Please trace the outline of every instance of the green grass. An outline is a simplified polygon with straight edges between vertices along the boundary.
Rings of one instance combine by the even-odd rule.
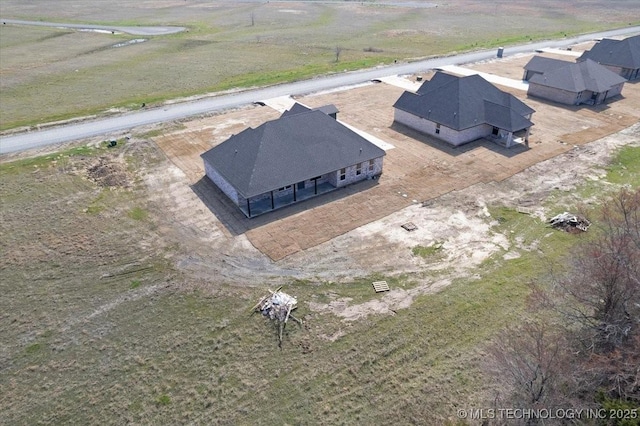
[[[28,354],[33,354],[41,352],[43,349],[43,345],[40,343],[35,343],[31,344],[25,348],[25,352]]]
[[[159,405],[163,406],[168,405],[171,403],[171,399],[168,395],[164,394],[162,395],[160,395],[156,400],[157,405]]]
[[[412,255],[417,256],[424,258],[430,258],[440,253],[444,242],[439,242],[435,241],[432,245],[426,246],[417,245],[412,248]]]
[[[606,180],[612,183],[620,185],[628,185],[632,187],[640,187],[640,147],[627,146],[622,148],[619,152],[615,160],[607,168],[607,173]]]
[[[149,214],[146,210],[139,207],[134,207],[133,209],[129,210],[127,214],[129,218],[130,218],[137,221],[142,221],[147,219]]]
[[[27,169],[35,169],[45,167],[50,167],[59,162],[63,162],[72,157],[92,156],[101,151],[102,150],[87,146],[79,146],[54,153],[11,162],[0,163],[0,174],[11,174],[22,173]]]
[[[268,72],[250,73],[235,77],[224,81],[210,91],[225,90],[241,87],[256,87],[270,85],[278,83],[296,81],[322,74],[334,73],[372,67],[380,64],[393,62],[393,59],[388,57],[376,57],[353,61],[343,62],[345,61],[323,63],[311,65],[307,65],[299,68],[281,71]]]

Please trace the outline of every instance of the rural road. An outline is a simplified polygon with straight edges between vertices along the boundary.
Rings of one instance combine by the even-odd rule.
[[[126,33],[133,35],[150,36],[156,36],[179,33],[187,29],[185,27],[167,26],[143,26],[139,27],[133,26],[109,26],[85,24],[74,24],[19,20],[7,19],[1,19],[3,25],[9,24],[14,25],[41,26],[70,29]]]
[[[44,130],[17,134],[0,138],[0,154],[16,152],[38,147],[102,135],[107,136],[117,134],[118,137],[138,126],[181,119],[192,116],[241,106],[262,100],[280,96],[305,94],[358,84],[391,75],[411,74],[452,64],[457,65],[484,60],[496,57],[496,49],[493,49],[431,59],[321,77],[308,80],[216,96],[196,101],[180,103],[142,111],[133,112],[118,116],[62,126]],[[590,34],[553,41],[546,41],[508,47],[504,51],[504,56],[528,52],[547,47],[560,48],[598,38],[627,35],[640,32],[640,27],[630,27],[621,29]]]

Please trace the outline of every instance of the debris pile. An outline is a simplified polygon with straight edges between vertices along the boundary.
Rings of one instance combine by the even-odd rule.
[[[281,346],[283,333],[285,325],[290,318],[302,325],[302,322],[292,315],[291,316],[291,311],[297,308],[297,299],[278,288],[275,292],[270,290],[269,289],[270,294],[264,297],[254,306],[253,311],[262,313],[263,317],[264,315],[277,322],[279,335],[279,346]]]
[[[563,230],[570,233],[579,231],[586,232],[591,224],[587,219],[582,216],[577,215],[566,212],[553,216],[548,222],[554,228]]]
[[[404,223],[406,224],[401,225],[402,228],[409,232],[413,231],[418,229],[418,228],[415,224],[411,222]]]
[[[88,178],[103,187],[112,188],[118,187],[127,188],[131,186],[131,180],[125,163],[106,158],[99,158],[97,161],[87,167],[86,171]]]
[[[372,284],[376,293],[387,291],[390,291],[390,289],[387,282],[385,281],[376,281],[372,283]]]

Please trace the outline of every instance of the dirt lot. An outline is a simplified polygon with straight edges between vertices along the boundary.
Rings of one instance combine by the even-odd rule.
[[[205,177],[199,154],[248,126],[256,126],[279,115],[269,107],[253,107],[187,123],[185,129],[156,138],[156,142],[184,175],[180,188],[183,196],[175,196],[176,210],[192,202],[199,206],[216,235],[224,236],[232,246],[245,239],[274,262],[324,243],[331,245],[333,239],[407,208],[414,213],[426,211],[419,206],[449,192],[502,181],[532,166],[619,131],[639,121],[640,114],[634,107],[640,103],[640,87],[637,83],[624,85],[623,98],[595,108],[561,106],[530,98],[518,90],[505,88],[536,110],[529,149],[523,147],[503,148],[487,140],[480,140],[456,149],[451,148],[436,140],[393,124],[393,104],[403,91],[399,88],[384,84],[373,84],[355,89],[302,97],[299,101],[313,107],[333,103],[340,109],[339,118],[395,146],[386,153],[383,176],[376,183],[366,182],[256,218],[248,220]],[[470,65],[480,71],[518,78],[522,76],[522,66],[530,59],[529,55]],[[397,260],[386,252],[375,255],[378,243],[366,233],[355,232],[357,239],[367,238],[367,262],[358,269],[367,270],[375,265],[392,268]],[[389,232],[395,233],[400,224],[394,220]],[[195,193],[202,202],[193,201]],[[552,174],[555,165],[546,171]],[[580,166],[573,163],[571,170]],[[481,241],[480,237],[471,240]]]

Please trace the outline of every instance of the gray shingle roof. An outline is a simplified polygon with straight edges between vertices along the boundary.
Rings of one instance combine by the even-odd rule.
[[[565,66],[572,63],[567,61],[545,57],[535,55],[531,59],[524,67],[525,70],[530,71],[537,73],[544,73],[552,70],[558,68]]]
[[[509,131],[519,131],[534,124],[524,116],[536,112],[512,95],[500,90],[478,75],[459,77],[440,72],[436,72],[432,79],[423,83],[416,93],[404,92],[394,105],[394,107],[412,114],[429,120],[459,131],[482,124],[491,124]]]
[[[298,113],[285,112],[280,118],[265,123],[254,129],[249,128],[202,154],[201,157],[231,184],[245,199],[254,196],[359,163],[384,156],[383,150],[321,111],[295,107]]]
[[[629,37],[623,40],[603,39],[594,45],[592,49],[583,53],[578,60],[581,61],[586,59],[590,59],[605,65],[618,66],[623,68],[634,69],[640,68],[640,35]]]
[[[586,90],[598,93],[602,93],[626,81],[625,79],[601,65],[589,59],[576,63],[571,63],[567,62],[565,66],[553,69],[543,74],[538,74],[530,78],[530,83],[532,83],[576,93]]]
[[[320,111],[328,115],[337,114],[339,111],[335,105],[331,104],[325,105],[321,107],[311,109],[301,104],[296,102],[291,108],[283,113],[282,116],[286,116],[314,110]]]
[[[307,112],[311,111],[311,109],[297,102],[293,104],[293,105],[290,109],[283,112],[281,116],[282,117],[286,117],[286,116],[298,114],[302,112]]]

